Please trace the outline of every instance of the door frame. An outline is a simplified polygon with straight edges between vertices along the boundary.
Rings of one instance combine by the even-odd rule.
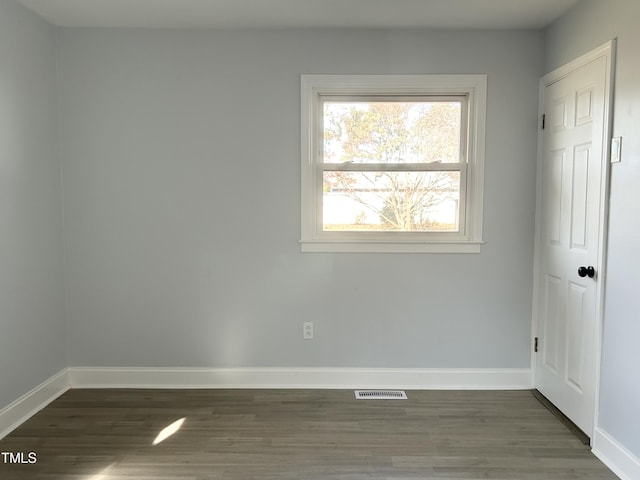
[[[599,229],[600,234],[596,268],[598,279],[596,286],[596,330],[594,334],[594,353],[596,362],[594,374],[594,395],[593,428],[591,432],[585,432],[590,438],[592,443],[598,423],[600,379],[606,274],[606,261],[610,187],[610,172],[611,168],[610,155],[613,121],[613,90],[616,40],[614,39],[541,77],[539,84],[539,99],[538,116],[540,120],[538,132],[536,176],[536,204],[534,250],[532,321],[532,342],[538,335],[538,310],[541,237],[542,194],[543,138],[542,117],[544,113],[545,88],[564,78],[576,70],[601,57],[606,58],[606,65],[604,119],[602,145],[602,169]],[[532,386],[537,389],[537,353],[531,348]]]

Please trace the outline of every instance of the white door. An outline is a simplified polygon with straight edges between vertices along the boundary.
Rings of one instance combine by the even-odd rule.
[[[610,55],[601,55],[569,70],[556,80],[549,78],[543,88],[544,127],[541,140],[542,150],[539,169],[537,253],[535,313],[537,322],[538,351],[536,355],[536,388],[591,438],[593,429],[599,350],[601,277],[602,247],[605,221],[607,160],[604,145],[608,143],[608,119]]]

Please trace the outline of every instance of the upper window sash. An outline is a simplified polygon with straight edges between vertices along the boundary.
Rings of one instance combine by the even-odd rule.
[[[318,99],[318,118],[321,134],[317,137],[318,147],[323,150],[318,156],[316,163],[326,165],[342,165],[350,163],[337,161],[331,162],[325,162],[324,145],[323,136],[327,127],[324,123],[325,104],[343,104],[348,105],[385,103],[428,104],[435,104],[439,103],[448,104],[459,104],[460,112],[460,118],[457,161],[450,161],[442,162],[447,164],[466,163],[467,151],[467,137],[468,95],[462,94],[445,96],[441,95],[408,95],[404,94],[394,95],[325,95],[319,94]],[[393,165],[412,164],[416,167],[408,167],[415,170],[437,170],[437,168],[423,169],[422,165],[432,164],[436,166],[438,162],[421,162],[395,161],[391,162],[378,163],[377,165],[389,164]],[[352,162],[359,165],[375,163],[367,161],[365,162]]]

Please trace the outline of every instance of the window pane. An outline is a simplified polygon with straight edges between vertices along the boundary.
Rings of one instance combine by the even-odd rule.
[[[342,231],[457,232],[459,228],[460,172],[453,171],[403,172],[347,172],[325,171],[323,175],[323,231]]]
[[[460,162],[461,102],[451,101],[348,101],[324,101],[324,144],[323,163],[427,163],[436,162],[445,163]]]

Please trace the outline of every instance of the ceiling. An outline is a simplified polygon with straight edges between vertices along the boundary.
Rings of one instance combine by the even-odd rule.
[[[550,24],[580,0],[17,0],[54,25],[69,27],[131,27],[154,28],[393,28],[484,29],[513,29],[540,28]]]

